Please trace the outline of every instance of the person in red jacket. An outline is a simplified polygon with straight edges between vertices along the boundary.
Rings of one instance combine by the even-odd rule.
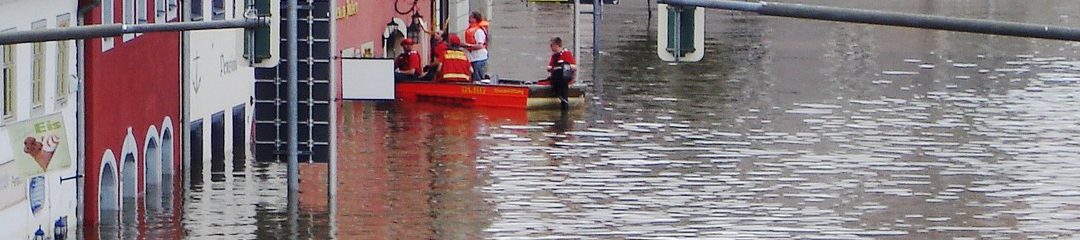
[[[443,55],[441,64],[439,67],[439,72],[438,79],[442,82],[472,82],[471,76],[473,72],[472,66],[461,43],[461,39],[456,34],[450,34],[448,37],[450,44],[450,46]]]
[[[573,83],[576,69],[576,60],[574,59],[573,52],[562,47],[563,46],[562,39],[558,37],[555,37],[550,40],[549,45],[552,52],[547,69],[550,74],[550,76],[539,84],[544,84],[545,81],[552,86],[552,90],[555,95],[559,97],[564,107],[567,105],[567,97],[569,85]]]
[[[404,53],[400,54],[395,60],[395,81],[412,81],[419,80],[423,74],[423,70],[421,67],[421,61],[420,54],[412,48],[415,43],[416,42],[409,38],[405,38],[401,43]]]

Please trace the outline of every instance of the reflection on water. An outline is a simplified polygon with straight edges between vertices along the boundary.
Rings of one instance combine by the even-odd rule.
[[[482,181],[477,177],[475,160],[481,149],[476,136],[492,125],[524,123],[528,115],[522,111],[491,109],[474,109],[435,105],[402,103],[392,104],[366,104],[347,102],[342,106],[339,136],[339,187],[337,213],[338,237],[346,239],[478,239],[493,213],[478,190]]]
[[[569,113],[460,108],[455,106],[388,102],[343,102],[338,117],[338,192],[327,207],[324,190],[327,165],[310,164],[302,167],[306,191],[297,225],[290,226],[285,211],[284,164],[252,164],[194,185],[184,193],[181,217],[167,207],[181,208],[178,200],[156,211],[123,215],[148,220],[120,231],[148,238],[218,238],[463,239],[504,238],[531,239],[717,238],[846,239],[881,238],[945,239],[954,237],[1004,239],[1077,237],[1080,214],[1080,180],[1075,175],[1080,157],[1076,91],[1080,91],[1080,71],[1075,44],[970,34],[789,20],[710,10],[706,58],[700,63],[666,64],[657,60],[645,2],[625,1],[606,9],[604,90],[595,108]],[[1080,3],[1045,1],[952,1],[862,2],[808,1],[814,3],[978,18],[1078,25],[1073,15]],[[496,5],[521,17],[501,23],[545,24],[541,20],[567,13],[562,5],[529,5],[512,1]],[[530,29],[497,26],[501,38],[539,43],[550,33],[510,34]],[[545,55],[521,52],[525,66]],[[529,76],[534,70],[504,71]]]

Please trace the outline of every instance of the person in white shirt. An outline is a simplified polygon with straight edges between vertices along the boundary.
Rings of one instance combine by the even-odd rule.
[[[488,59],[487,42],[487,31],[485,26],[480,23],[484,23],[483,16],[478,12],[475,11],[471,13],[469,20],[469,26],[464,33],[465,37],[464,45],[467,50],[469,50],[467,54],[474,70],[472,78],[475,82],[486,78],[486,64]]]

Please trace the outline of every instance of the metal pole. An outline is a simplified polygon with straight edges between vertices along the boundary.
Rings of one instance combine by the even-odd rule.
[[[38,30],[12,31],[0,33],[0,45],[53,41],[72,40],[117,36],[130,33],[167,32],[218,29],[245,28],[255,28],[269,26],[269,19],[242,19],[199,22],[179,22],[148,24],[118,24],[98,25],[78,26]]]
[[[602,81],[599,74],[600,58],[600,39],[603,5],[603,0],[594,0],[593,19],[593,32],[592,37],[593,41],[592,48],[593,61],[592,68],[594,88],[599,90],[602,89]]]
[[[298,125],[297,121],[298,111],[298,75],[297,67],[298,41],[297,37],[298,27],[297,0],[287,0],[287,27],[286,31],[287,45],[287,83],[288,87],[287,106],[288,110],[287,119],[287,170],[288,192],[288,204],[290,232],[292,240],[298,238],[298,207],[299,203],[298,166]]]
[[[573,27],[574,49],[574,55],[576,59],[581,54],[581,50],[580,43],[581,45],[580,36],[580,30],[579,25],[580,21],[580,0],[574,0],[573,11]],[[574,71],[575,79],[579,76],[578,71]]]
[[[723,0],[659,0],[659,2],[674,5],[692,6],[740,11],[755,12],[763,15],[845,22],[941,30],[1011,36],[1073,41],[1080,41],[1080,29],[1056,26],[999,21],[960,18],[929,15],[829,7],[797,4],[762,2],[758,3],[742,2]]]

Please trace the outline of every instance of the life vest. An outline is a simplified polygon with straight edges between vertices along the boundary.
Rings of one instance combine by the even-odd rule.
[[[445,53],[443,59],[441,70],[439,74],[440,81],[455,82],[466,82],[470,81],[470,76],[472,73],[471,64],[466,56],[465,52],[459,49],[448,49]]]
[[[485,35],[485,42],[484,46],[487,47],[487,43],[488,33],[486,29],[478,24],[477,25],[473,25],[469,26],[465,32],[465,42],[468,44],[477,44],[477,42],[475,38],[476,34],[476,31],[484,31]]]
[[[491,43],[492,38],[490,30],[489,31],[490,23],[486,20],[479,22],[479,25],[484,32],[486,37],[485,42],[485,49]]]

